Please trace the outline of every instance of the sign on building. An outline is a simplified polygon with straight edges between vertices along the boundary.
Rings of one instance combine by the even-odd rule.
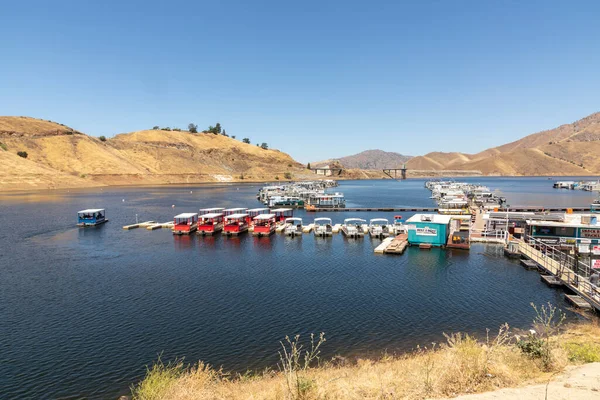
[[[416,228],[416,235],[421,236],[437,236],[437,229],[432,228],[428,227],[425,227],[421,228]]]

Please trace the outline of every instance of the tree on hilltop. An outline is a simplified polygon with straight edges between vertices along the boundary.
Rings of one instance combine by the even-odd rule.
[[[188,124],[188,131],[191,133],[197,133],[197,125],[196,125],[192,123]]]
[[[242,142],[248,144],[250,144],[250,139],[248,138],[243,138]]]

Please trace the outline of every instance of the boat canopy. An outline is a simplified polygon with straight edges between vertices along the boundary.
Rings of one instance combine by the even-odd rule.
[[[173,218],[180,219],[189,219],[197,216],[199,214],[195,213],[184,213],[177,215]]]
[[[242,211],[242,212],[246,212],[247,210],[247,208],[230,208],[228,209],[224,209],[221,211],[227,212],[231,212],[236,213]]]
[[[296,221],[302,223],[302,218],[296,217],[289,217],[291,218],[286,218],[285,222],[288,223],[292,223]]]
[[[248,213],[255,212],[260,212],[267,211],[267,212],[271,209],[267,208],[255,208],[251,209],[248,209],[247,211]]]
[[[358,218],[348,218],[344,220],[344,224],[357,222],[366,223],[366,220]]]
[[[205,219],[210,219],[219,217],[224,215],[221,213],[207,213],[209,214],[204,214],[200,216],[200,218]]]
[[[93,214],[106,211],[104,210],[106,209],[85,209],[87,210],[78,211],[78,214]]]
[[[331,218],[323,217],[318,218],[314,219],[314,223],[323,222],[331,224],[332,222]]]
[[[267,220],[275,218],[275,214],[261,214],[254,217],[254,220]]]
[[[383,218],[375,218],[370,220],[370,224],[378,223],[382,223],[389,224],[389,221],[387,219]]]
[[[294,211],[293,210],[292,208],[280,208],[272,211],[277,214],[278,213],[282,213],[290,211]]]
[[[235,213],[237,214],[232,214],[225,217],[225,220],[242,219],[248,217],[249,215],[245,213]]]
[[[203,214],[209,213],[213,213],[217,212],[222,211],[225,209],[223,208],[215,207],[217,208],[208,208],[200,209],[199,212]]]

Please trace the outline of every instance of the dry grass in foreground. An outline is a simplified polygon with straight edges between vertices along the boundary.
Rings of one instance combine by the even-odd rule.
[[[379,360],[359,360],[351,365],[329,362],[319,363],[320,346],[324,343],[324,336],[313,337],[304,347],[297,337],[283,341],[281,345],[279,370],[252,376],[240,376],[233,378],[202,363],[188,368],[181,362],[164,365],[160,361],[150,368],[144,380],[132,388],[133,398],[142,400],[165,399],[181,400],[190,399],[389,399],[400,398],[417,399],[454,396],[467,393],[475,393],[548,380],[567,365],[600,361],[600,327],[597,322],[561,326],[563,320],[552,305],[536,308],[537,316],[534,323],[535,332],[519,336],[509,330],[508,325],[502,326],[497,334],[482,342],[464,334],[446,335],[445,343],[417,349],[413,353],[398,357],[385,356]]]

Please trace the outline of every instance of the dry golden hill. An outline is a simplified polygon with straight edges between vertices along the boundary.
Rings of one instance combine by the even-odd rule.
[[[174,131],[148,130],[118,135],[105,141],[84,134],[63,125],[27,117],[0,117],[0,142],[6,150],[0,149],[3,169],[1,176],[0,188],[7,189],[71,187],[113,185],[218,182],[250,180],[266,180],[315,177],[301,165],[288,155],[277,150],[267,150],[220,135]],[[16,156],[17,152],[27,152],[27,159]]]
[[[600,174],[600,113],[596,113],[570,124],[566,124],[554,129],[540,132],[527,136],[519,140],[472,155],[459,153],[445,153],[435,152],[413,158],[407,162],[407,168],[415,170],[431,169],[436,170],[478,170],[487,175],[593,175]]]

